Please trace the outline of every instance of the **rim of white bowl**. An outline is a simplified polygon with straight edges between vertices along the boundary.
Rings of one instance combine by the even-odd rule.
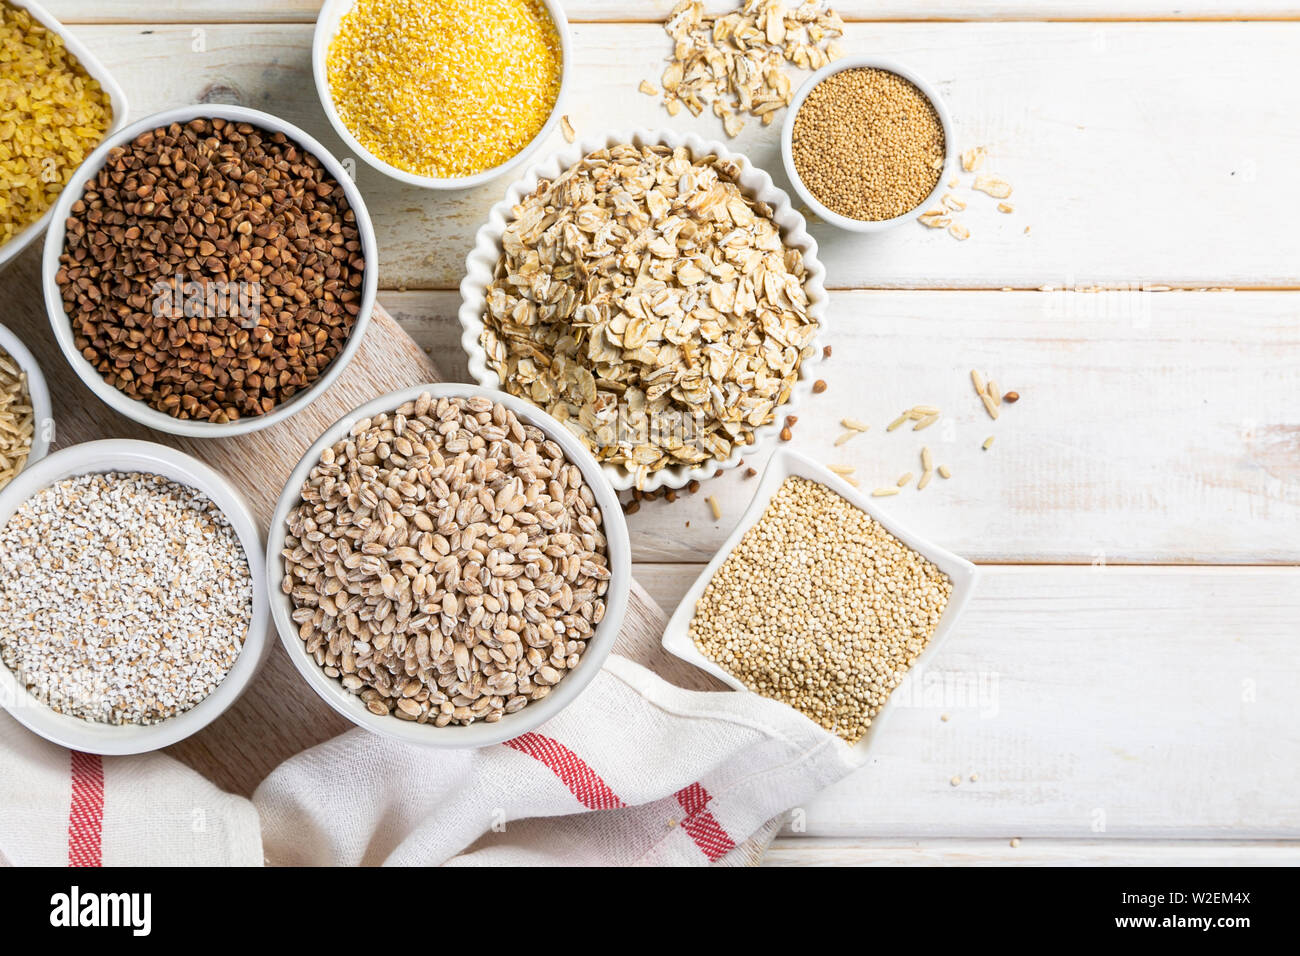
[[[108,136],[72,177],[56,205],[43,252],[42,279],[47,316],[63,355],[79,377],[101,401],[128,418],[161,432],[197,438],[219,438],[252,433],[286,420],[312,404],[336,381],[356,354],[365,335],[377,299],[379,268],[378,244],[370,216],[360,192],[341,163],[314,137],[278,116],[245,107],[217,104],[192,104],[149,115]],[[64,309],[57,278],[71,206],[84,194],[86,182],[103,168],[108,152],[147,131],[177,123],[183,124],[195,119],[217,119],[250,124],[267,131],[281,133],[315,157],[343,189],[355,217],[365,259],[360,308],[352,331],[342,350],[313,384],[264,415],[223,423],[178,419],[159,411],[111,386],[76,348],[70,320]]]
[[[892,60],[869,55],[841,58],[813,73],[800,87],[787,110],[781,131],[780,148],[783,166],[795,191],[817,217],[843,230],[860,233],[881,232],[916,219],[944,188],[956,149],[950,114],[943,99],[926,78],[910,67]],[[803,102],[813,89],[831,75],[847,70],[865,68],[890,72],[910,82],[926,96],[935,108],[945,136],[944,164],[934,187],[924,200],[906,213],[890,219],[873,221],[854,219],[828,209],[804,184],[793,161],[792,142],[793,126]]]
[[[34,355],[14,332],[6,326],[0,324],[0,347],[10,354],[27,376],[27,382],[33,413],[33,434],[30,451],[23,471],[34,465],[46,456],[55,433],[55,426],[51,398],[47,383],[39,364]]]
[[[58,481],[83,474],[131,471],[157,474],[205,493],[223,513],[235,532],[248,562],[253,592],[253,612],[244,645],[231,670],[211,694],[184,713],[150,725],[127,724],[117,725],[90,721],[57,712],[34,698],[9,669],[0,663],[0,704],[12,717],[38,735],[60,746],[100,755],[128,755],[156,750],[183,740],[210,724],[240,697],[264,661],[272,645],[268,638],[268,611],[262,538],[249,503],[230,481],[209,466],[176,449],[152,442],[111,438],[74,445],[55,452],[21,472],[0,494],[0,528],[36,492]]]
[[[487,286],[492,279],[501,250],[501,239],[515,205],[535,189],[540,179],[554,179],[591,152],[618,144],[659,145],[688,148],[693,156],[716,155],[721,161],[737,163],[739,186],[752,198],[768,205],[785,244],[799,249],[804,259],[809,313],[819,325],[808,356],[800,365],[799,375],[788,401],[777,409],[772,422],[754,429],[754,442],[734,448],[726,461],[710,460],[697,466],[670,466],[650,474],[642,490],[681,489],[693,481],[703,481],[733,467],[777,440],[785,417],[793,412],[809,397],[823,359],[822,343],[827,339],[829,299],[825,286],[826,270],[819,258],[817,242],[807,230],[807,224],[784,190],[776,185],[769,174],[743,154],[732,151],[722,143],[673,129],[614,130],[601,136],[581,139],[528,168],[491,210],[476,235],[475,243],[467,257],[458,316],[462,329],[461,344],[467,356],[470,375],[479,384],[496,390],[501,387],[500,377],[489,366],[481,341]],[[605,478],[617,492],[634,488],[634,474],[622,465],[601,465]]]
[[[318,15],[313,36],[312,55],[313,75],[320,103],[334,130],[346,146],[370,166],[383,174],[406,184],[437,190],[463,190],[473,188],[498,178],[516,169],[536,152],[549,138],[558,126],[571,82],[570,56],[571,44],[569,23],[559,0],[541,0],[557,30],[561,47],[561,83],[551,112],[542,128],[518,153],[499,165],[468,176],[444,178],[420,175],[397,167],[380,158],[361,144],[339,115],[328,80],[328,50],[343,17],[359,0],[325,0]]]
[[[628,606],[631,580],[631,547],[625,519],[615,493],[601,478],[601,468],[581,442],[558,422],[536,406],[502,392],[475,385],[452,383],[425,383],[389,392],[353,409],[325,430],[293,469],[278,500],[267,537],[265,571],[272,618],[281,641],[295,667],[312,689],[339,714],[372,733],[402,742],[438,749],[469,749],[495,745],[529,731],[553,717],[575,700],[595,678],[617,639]],[[281,552],[284,548],[288,514],[300,503],[300,490],[324,449],[346,435],[359,420],[392,410],[428,391],[434,398],[483,396],[504,405],[526,423],[537,426],[562,448],[568,460],[579,467],[601,510],[612,580],[606,595],[606,610],[577,666],[546,697],[492,723],[477,722],[468,726],[437,727],[369,713],[360,698],[344,689],[338,679],[328,677],[307,651],[292,620],[292,601],[281,589],[283,574]]]
[[[8,0],[16,6],[28,10],[37,21],[61,38],[64,44],[91,77],[97,81],[109,97],[113,116],[103,138],[109,138],[126,125],[129,107],[124,91],[113,76],[76,36],[39,4],[30,0]],[[18,233],[8,242],[0,246],[0,271],[48,228],[58,203],[49,208],[41,217]]]

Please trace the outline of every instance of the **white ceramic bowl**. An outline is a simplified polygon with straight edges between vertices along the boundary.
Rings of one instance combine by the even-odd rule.
[[[681,489],[694,480],[705,480],[753,455],[758,448],[776,439],[785,420],[811,392],[822,358],[822,345],[826,337],[829,300],[824,284],[826,272],[817,255],[817,243],[807,231],[805,219],[793,206],[787,194],[773,183],[771,177],[742,154],[735,153],[721,143],[670,130],[613,131],[601,137],[581,140],[528,169],[507,191],[505,197],[490,210],[487,221],[478,231],[460,287],[462,301],[458,315],[463,330],[461,341],[467,355],[470,375],[476,382],[490,388],[501,388],[500,377],[489,365],[481,340],[486,302],[485,293],[501,253],[501,240],[514,206],[535,190],[540,180],[555,178],[591,152],[620,144],[684,146],[695,156],[713,155],[739,166],[738,184],[747,195],[768,205],[787,245],[801,250],[807,274],[805,286],[811,315],[820,325],[808,358],[801,364],[799,376],[788,402],[779,408],[772,422],[755,429],[753,443],[735,447],[726,461],[710,460],[696,466],[666,467],[650,474],[642,490]],[[634,487],[634,474],[621,465],[603,465],[604,475],[614,489],[626,492]]]
[[[136,122],[107,138],[74,175],[57,204],[44,249],[42,279],[47,314],[63,354],[82,381],[98,398],[126,417],[161,432],[197,438],[219,438],[251,433],[283,421],[313,403],[342,373],[359,348],[376,302],[379,268],[378,245],[369,213],[359,190],[340,162],[319,142],[299,128],[275,116],[240,106],[201,104],[165,110]],[[64,307],[57,280],[71,206],[83,195],[87,181],[101,170],[111,149],[129,142],[145,132],[175,123],[184,124],[197,118],[219,118],[281,133],[314,155],[341,186],[354,213],[366,264],[362,284],[360,308],[352,333],[341,352],[312,385],[266,414],[225,423],[178,419],[157,410],[145,402],[133,399],[108,383],[75,346],[71,324]]]
[[[780,147],[783,165],[796,192],[817,217],[844,230],[861,233],[880,232],[913,220],[927,208],[944,189],[956,150],[951,120],[943,99],[927,81],[913,70],[898,63],[870,56],[853,56],[838,60],[813,73],[800,87],[787,110],[781,133]],[[830,210],[806,187],[798,173],[792,156],[792,137],[795,120],[804,101],[811,91],[826,78],[842,70],[869,68],[893,73],[911,82],[929,99],[938,114],[945,136],[945,162],[934,188],[926,198],[913,209],[899,216],[886,220],[870,221],[854,219]]]
[[[662,645],[668,652],[696,666],[739,691],[748,692],[744,684],[703,654],[691,639],[689,631],[697,603],[710,580],[747,532],[761,517],[771,499],[788,476],[799,476],[824,485],[875,520],[903,543],[926,558],[948,576],[952,584],[952,593],[930,642],[872,722],[866,733],[851,749],[860,756],[876,737],[885,719],[896,709],[895,700],[910,698],[909,682],[916,680],[954,629],[974,590],[979,571],[973,564],[921,538],[872,504],[871,500],[826,469],[800,454],[782,449],[772,456],[749,506],[730,535],[681,601],[665,629]]]
[[[249,566],[253,591],[253,614],[244,646],[231,671],[209,696],[182,714],[151,725],[117,725],[89,721],[59,713],[33,698],[13,673],[0,664],[0,703],[15,719],[39,735],[59,745],[84,752],[108,755],[136,754],[164,748],[194,734],[213,721],[238,699],[264,660],[271,645],[267,638],[268,614],[262,539],[249,504],[229,481],[207,465],[173,448],[150,442],[130,440],[101,440],[67,447],[26,468],[0,494],[0,528],[37,491],[65,478],[94,473],[135,471],[160,475],[203,492],[218,506],[237,535]]]
[[[535,406],[501,392],[464,384],[425,384],[394,391],[362,405],[329,427],[304,455],[291,474],[277,504],[268,536],[266,570],[272,615],[281,640],[296,668],[316,693],[344,717],[375,734],[411,744],[444,749],[466,749],[495,745],[536,728],[571,703],[596,676],[617,638],[626,611],[631,577],[631,550],[625,520],[615,494],[601,479],[600,466],[573,434]],[[300,491],[324,449],[348,434],[358,420],[393,410],[424,392],[430,392],[435,398],[484,396],[509,408],[523,422],[536,426],[561,447],[568,459],[579,467],[600,508],[612,580],[605,597],[606,611],[577,667],[568,673],[548,696],[494,722],[438,727],[370,713],[359,697],[344,689],[339,680],[328,676],[307,651],[292,620],[293,604],[281,587],[288,515],[300,503]]]
[[[105,137],[110,136],[125,125],[129,108],[125,95],[120,86],[106,69],[72,33],[39,5],[31,0],[7,0],[17,7],[28,10],[34,19],[44,25],[47,29],[61,37],[67,50],[74,55],[89,75],[98,82],[110,99],[112,114],[110,125]],[[50,223],[56,207],[52,206],[43,216],[13,237],[10,241],[0,246],[0,271],[42,233]]]
[[[17,335],[5,326],[0,325],[0,347],[9,354],[27,375],[27,383],[33,411],[33,437],[25,468],[29,468],[47,455],[55,430],[51,399],[46,381],[34,356]]]
[[[561,83],[554,106],[547,121],[530,142],[514,156],[499,165],[469,176],[444,178],[420,175],[399,168],[378,157],[360,143],[339,115],[328,80],[328,52],[343,18],[354,6],[358,0],[325,0],[318,15],[313,40],[312,57],[314,78],[320,102],[335,131],[345,145],[378,171],[400,182],[426,188],[446,190],[462,190],[479,186],[516,169],[538,150],[554,131],[560,121],[570,84],[571,41],[568,21],[558,0],[540,0],[556,26],[561,46]]]

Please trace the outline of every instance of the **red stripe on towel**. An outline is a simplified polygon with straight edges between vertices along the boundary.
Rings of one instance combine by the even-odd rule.
[[[71,751],[71,798],[68,831],[68,866],[73,867],[102,867],[102,833],[104,798],[104,776],[101,756]]]
[[[534,732],[530,732],[505,742],[506,746],[532,757],[551,770],[580,802],[590,810],[599,810],[622,808],[625,804],[590,766],[573,752],[556,740]]]
[[[719,859],[735,849],[735,843],[706,807],[712,797],[701,784],[696,782],[681,790],[675,795],[686,815],[681,825],[711,862]]]

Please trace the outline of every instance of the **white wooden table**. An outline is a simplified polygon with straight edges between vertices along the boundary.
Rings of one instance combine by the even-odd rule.
[[[800,411],[796,446],[825,461],[852,464],[870,488],[913,468],[923,436],[955,476],[884,502],[923,534],[983,564],[983,583],[962,627],[928,676],[934,695],[907,702],[867,768],[802,809],[769,858],[774,863],[1092,862],[1123,863],[1300,862],[1300,377],[1300,232],[1292,212],[1300,138],[1300,3],[1279,0],[848,0],[834,5],[850,21],[844,47],[907,61],[935,81],[950,105],[961,146],[987,145],[992,169],[1014,184],[1014,215],[998,215],[991,200],[971,202],[967,243],[915,226],[870,239],[814,227],[834,291],[830,389]],[[192,101],[234,102],[283,114],[346,156],[316,102],[308,54],[317,0],[46,0],[122,81],[136,116]],[[362,165],[359,180],[374,214],[382,248],[382,300],[452,379],[465,377],[454,318],[462,263],[478,225],[506,182],[451,197],[394,185]],[[635,91],[641,78],[657,79],[667,47],[659,23],[670,0],[571,0],[577,78],[567,110],[579,132],[669,122],[657,102]],[[752,486],[736,473],[709,483],[724,513],[715,523],[701,495],[646,505],[631,520],[640,580],[669,612],[745,506]],[[994,425],[975,401],[966,373],[977,366],[1024,397]],[[918,435],[883,430],[902,407],[938,403],[952,426]],[[782,183],[775,130],[750,123],[736,144]],[[831,447],[845,414],[873,423],[872,432],[839,449]],[[716,119],[682,116],[675,123],[717,139]]]

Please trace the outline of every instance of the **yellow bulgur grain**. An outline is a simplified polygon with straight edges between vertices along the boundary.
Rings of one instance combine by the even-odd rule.
[[[0,0],[0,246],[44,215],[56,200],[73,172],[102,139],[111,122],[111,104],[108,96],[67,49],[58,35],[47,30],[26,11]]]
[[[498,166],[520,152],[544,126],[558,99],[562,62],[559,34],[546,9],[538,0],[360,0],[344,18],[330,46],[327,64],[329,86],[342,122],[370,152],[395,167],[415,174],[443,178],[468,176]]]

